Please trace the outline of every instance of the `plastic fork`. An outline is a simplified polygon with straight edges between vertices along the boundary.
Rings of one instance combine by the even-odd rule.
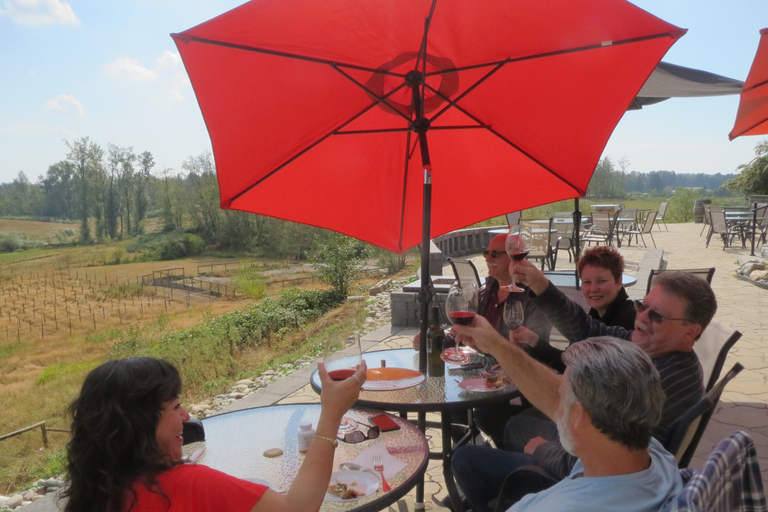
[[[383,472],[384,467],[382,459],[378,454],[373,457],[374,469],[375,471],[379,472],[382,480],[382,487],[384,492],[388,492],[392,490],[385,479]]]

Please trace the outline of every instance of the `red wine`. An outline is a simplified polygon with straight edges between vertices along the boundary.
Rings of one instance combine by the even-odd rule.
[[[509,328],[511,332],[512,331],[516,330],[520,327],[520,323],[516,322],[513,322],[509,324]]]
[[[517,253],[513,254],[512,257],[515,261],[520,261],[524,259],[528,254],[528,251],[524,251],[526,252]]]
[[[450,313],[449,317],[454,324],[465,325],[470,325],[476,314],[472,312],[460,311],[458,312],[454,312]]]
[[[350,377],[355,374],[355,369],[339,369],[337,370],[333,370],[328,373],[330,378],[335,381],[340,381]]]

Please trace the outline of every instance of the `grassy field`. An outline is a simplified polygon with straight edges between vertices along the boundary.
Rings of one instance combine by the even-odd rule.
[[[65,408],[76,395],[86,373],[115,353],[114,348],[122,342],[120,357],[128,355],[124,350],[134,340],[143,340],[144,346],[161,345],[170,337],[205,324],[225,313],[241,310],[253,301],[242,297],[232,299],[190,295],[176,291],[172,299],[167,289],[137,286],[143,276],[161,270],[182,269],[187,276],[197,275],[199,266],[238,262],[234,259],[202,257],[171,261],[105,265],[116,246],[92,246],[27,250],[0,255],[0,411],[0,436],[42,421],[52,428],[68,429]],[[227,377],[206,380],[204,376],[185,383],[184,404],[195,403],[225,390],[236,380],[296,359],[322,345],[323,337],[340,329],[348,332],[360,328],[365,317],[363,303],[349,303],[293,333],[282,333],[256,348],[234,350],[227,355]],[[49,446],[44,448],[39,428],[0,442],[0,495],[18,491],[34,480],[62,472],[67,433],[48,432]],[[285,268],[278,279],[306,278],[306,269],[289,270],[295,262],[276,260],[260,261],[265,269]],[[354,293],[361,294],[379,278],[371,278],[360,283]],[[31,228],[43,237],[45,223],[33,222]],[[20,232],[27,221],[6,221]],[[280,293],[281,285],[267,287],[269,295]]]

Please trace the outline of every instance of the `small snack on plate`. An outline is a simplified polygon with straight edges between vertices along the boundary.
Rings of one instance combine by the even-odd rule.
[[[503,373],[491,372],[480,372],[480,374],[485,380],[486,387],[494,389],[500,388],[506,384],[511,382],[507,375]]]
[[[282,455],[283,453],[282,449],[276,448],[273,448],[266,450],[263,454],[264,457],[270,458],[274,458]]]
[[[331,484],[328,488],[328,492],[334,495],[338,496],[343,500],[352,499],[357,498],[363,496],[363,493],[360,493],[349,487],[345,484],[340,482],[336,482]]]

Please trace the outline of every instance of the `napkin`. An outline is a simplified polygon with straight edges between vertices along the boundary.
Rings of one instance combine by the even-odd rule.
[[[359,455],[349,462],[373,469],[374,465],[373,460],[374,455],[380,455],[384,466],[383,475],[387,478],[391,478],[407,466],[406,464],[390,454],[384,442],[379,442],[359,453]]]

